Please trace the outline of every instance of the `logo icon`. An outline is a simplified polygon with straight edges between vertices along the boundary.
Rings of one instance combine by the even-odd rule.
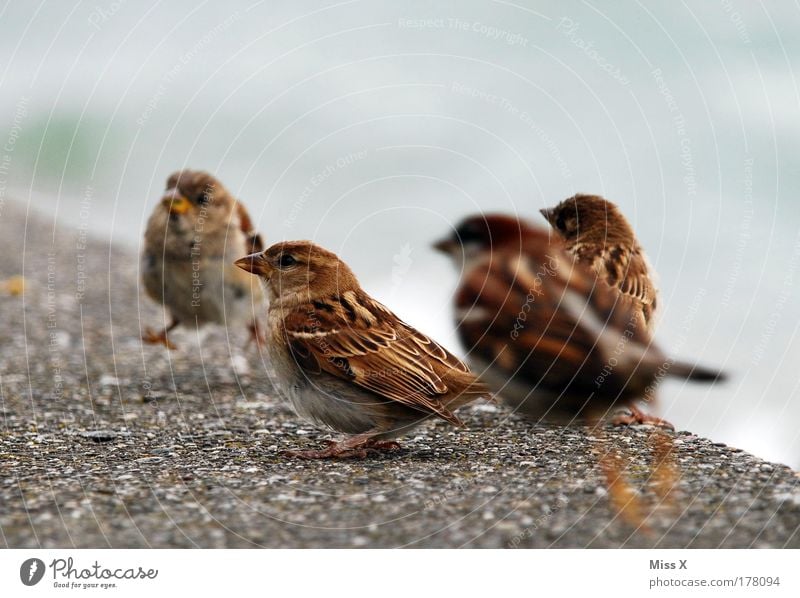
[[[45,565],[43,561],[37,558],[30,558],[23,562],[20,568],[20,578],[23,584],[27,586],[33,586],[40,582],[44,575],[45,571]]]

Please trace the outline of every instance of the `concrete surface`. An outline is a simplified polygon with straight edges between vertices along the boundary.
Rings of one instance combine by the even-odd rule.
[[[0,292],[0,545],[8,547],[314,547],[800,547],[800,477],[789,468],[682,431],[674,435],[681,480],[675,505],[660,504],[650,480],[650,427],[609,429],[595,436],[585,429],[526,424],[493,405],[481,404],[460,412],[467,425],[463,430],[432,421],[404,440],[401,452],[357,461],[301,462],[281,457],[282,449],[318,445],[330,435],[297,418],[274,394],[266,375],[267,360],[253,347],[247,348],[245,331],[209,330],[198,344],[194,330],[176,334],[180,352],[140,344],[140,327],[161,325],[161,311],[139,292],[136,254],[61,228],[8,201],[0,207],[1,279],[24,274],[25,293],[14,296],[6,284]],[[629,459],[628,473],[649,513],[646,533],[623,521],[610,506],[596,454],[611,445]]]

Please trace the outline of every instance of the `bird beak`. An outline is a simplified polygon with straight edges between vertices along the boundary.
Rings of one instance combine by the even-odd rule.
[[[434,243],[432,247],[436,250],[447,255],[452,255],[459,245],[452,240],[448,238],[444,238]]]
[[[554,216],[554,212],[555,212],[554,208],[544,208],[540,210],[540,212],[548,222],[552,222],[552,220]]]
[[[264,256],[263,252],[257,252],[239,259],[234,262],[234,265],[250,273],[268,278],[272,274],[273,268],[268,262]]]
[[[170,215],[182,215],[189,211],[191,207],[191,202],[186,197],[173,193],[168,192],[161,200],[162,205],[169,211]]]

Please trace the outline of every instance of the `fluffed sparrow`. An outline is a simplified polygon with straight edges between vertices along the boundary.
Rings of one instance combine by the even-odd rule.
[[[709,381],[719,379],[720,373],[667,359],[653,344],[638,303],[610,286],[587,265],[569,253],[559,236],[523,221],[503,215],[480,215],[465,219],[451,236],[435,245],[461,265],[461,283],[455,298],[459,334],[469,351],[468,362],[508,404],[531,419],[547,419],[562,423],[580,418],[596,425],[609,411],[626,406],[632,413],[615,418],[617,423],[666,423],[639,411],[636,402],[653,400],[658,383],[666,376]],[[621,518],[640,531],[648,531],[644,506],[625,473],[628,459],[604,439],[604,428],[595,425],[592,433],[601,441],[593,446],[607,486],[609,502]],[[650,438],[654,460],[650,481],[664,506],[672,504],[680,475],[671,437],[656,428]]]
[[[162,344],[175,349],[167,334],[178,325],[201,326],[207,323],[248,325],[253,338],[258,341],[260,333],[254,314],[259,313],[263,298],[263,291],[253,278],[232,265],[232,259],[243,253],[262,250],[263,243],[246,210],[215,177],[203,171],[184,170],[173,173],[168,179],[165,192],[148,221],[144,237],[144,247],[141,258],[142,281],[148,295],[167,309],[172,322],[158,333],[147,328],[142,337],[145,342]]]
[[[511,406],[530,417],[564,421],[580,416],[595,420],[613,408],[628,407],[633,415],[617,418],[620,423],[662,422],[640,412],[635,404],[641,400],[650,402],[661,379],[666,376],[702,381],[716,381],[722,374],[667,358],[652,342],[637,308],[579,260],[572,257],[563,242],[543,229],[506,215],[478,215],[465,219],[451,235],[434,246],[451,257],[461,269],[461,281],[455,297],[458,332],[468,352],[468,362],[476,373]]]
[[[632,227],[616,205],[600,196],[578,194],[563,201],[553,208],[542,209],[541,213],[563,240],[567,251],[589,267],[610,286],[631,299],[640,310],[645,323],[652,332],[657,307],[658,293],[654,280],[655,273],[636,237]]]
[[[235,262],[237,266],[260,277],[264,284],[269,301],[266,341],[278,388],[290,400],[298,414],[339,432],[353,435],[322,450],[290,451],[288,455],[304,458],[363,457],[371,450],[390,450],[398,447],[391,439],[407,432],[432,415],[456,425],[461,424],[453,410],[480,397],[490,398],[490,394],[461,361],[428,337],[408,325],[363,290],[350,268],[334,254],[308,241],[292,241],[279,243]]]

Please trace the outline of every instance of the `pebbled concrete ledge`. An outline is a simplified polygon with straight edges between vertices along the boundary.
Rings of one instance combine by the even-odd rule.
[[[254,348],[245,349],[245,334],[233,330],[229,345],[223,330],[210,331],[200,348],[190,332],[177,337],[181,352],[140,346],[139,326],[160,324],[161,311],[138,295],[136,255],[69,230],[54,227],[40,215],[26,219],[24,208],[7,202],[0,206],[0,278],[25,275],[25,295],[0,293],[0,545],[11,547],[606,547],[800,547],[800,476],[789,468],[685,432],[673,435],[682,478],[674,505],[660,504],[649,477],[652,460],[648,428],[608,429],[600,439],[583,429],[526,424],[493,405],[478,405],[461,412],[468,426],[460,431],[433,421],[405,440],[400,453],[360,461],[300,462],[281,458],[281,449],[318,443],[327,436],[294,416],[276,397],[264,373],[267,363]],[[649,534],[638,531],[614,515],[594,453],[610,445],[629,457],[629,475],[649,513]]]

